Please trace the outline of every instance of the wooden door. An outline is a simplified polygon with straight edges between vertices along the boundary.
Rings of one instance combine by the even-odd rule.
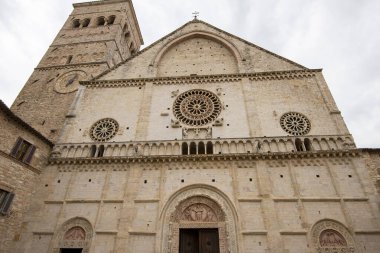
[[[199,230],[199,252],[202,253],[219,253],[219,240],[218,229],[201,229],[203,230]]]
[[[219,253],[219,240],[218,229],[180,229],[180,253]]]
[[[181,229],[180,232],[180,253],[199,253],[199,234],[197,229]]]
[[[62,248],[60,251],[60,253],[81,253],[83,249],[79,248]]]

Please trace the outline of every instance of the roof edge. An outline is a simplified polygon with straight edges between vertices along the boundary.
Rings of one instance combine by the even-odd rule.
[[[1,100],[0,101],[0,110],[2,110],[7,116],[11,118],[29,131],[45,142],[50,146],[53,147],[54,145],[52,142],[39,132],[23,120],[11,111],[5,103]]]
[[[145,48],[128,58],[122,61],[116,65],[100,74],[91,79],[90,81],[93,81],[98,79],[104,76],[112,71],[116,69],[120,66],[133,59],[141,54],[145,52],[159,43],[164,40],[171,36],[188,25],[192,23],[201,23],[214,29],[218,31],[226,34],[240,41],[256,48],[267,53],[287,62],[296,66],[304,70],[308,70],[310,69],[306,67],[288,59],[279,55],[254,44],[244,39],[225,31],[210,24],[204,21],[197,19],[193,19],[171,32],[165,36],[157,40]]]
[[[163,40],[169,37],[175,33],[183,28],[190,23],[194,22],[194,20],[193,20],[186,23],[158,40],[157,40],[151,44],[130,57],[122,61],[111,68],[101,73],[90,80],[91,81],[95,80],[107,74],[125,63],[131,60],[148,50],[156,45]]]
[[[192,21],[202,23],[220,32],[222,32],[230,36],[247,44],[265,52],[274,56],[290,63],[304,69],[308,69],[308,68],[295,62],[284,57],[268,50],[261,47],[244,39],[240,37],[225,31],[206,22],[198,19],[196,19]]]

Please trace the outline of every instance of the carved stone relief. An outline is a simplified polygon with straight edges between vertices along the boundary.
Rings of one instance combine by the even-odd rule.
[[[86,219],[77,217],[69,220],[65,222],[54,236],[54,244],[52,253],[59,253],[61,248],[83,248],[82,253],[88,253],[90,248],[91,241],[93,236],[93,229],[90,223]]]
[[[338,231],[331,229],[327,229],[323,231],[322,231],[319,238],[319,243],[321,247],[347,247],[347,243],[345,239],[343,237]]]
[[[64,237],[64,240],[67,241],[84,241],[85,239],[85,234],[86,234],[83,228],[79,227],[74,227],[67,231]]]
[[[183,139],[211,139],[212,137],[212,128],[210,127],[206,127],[208,128],[184,128],[182,129],[182,133]]]
[[[235,224],[236,217],[230,202],[223,196],[205,186],[199,186],[196,188],[188,189],[180,193],[168,203],[162,212],[163,217],[162,222],[163,222],[161,238],[158,238],[161,244],[161,253],[177,253],[179,250],[179,237],[181,228],[192,228],[196,229],[209,228],[217,228],[219,233],[219,245],[221,253],[237,253],[236,234],[236,228]]]
[[[343,252],[352,253],[357,252],[353,238],[347,228],[340,223],[332,220],[323,220],[316,223],[313,227],[311,231],[311,239],[316,253],[326,253]]]

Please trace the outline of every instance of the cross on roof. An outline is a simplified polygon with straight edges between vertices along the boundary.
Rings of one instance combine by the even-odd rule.
[[[198,19],[196,18],[198,17],[200,13],[196,11],[192,13],[194,17],[194,19]]]

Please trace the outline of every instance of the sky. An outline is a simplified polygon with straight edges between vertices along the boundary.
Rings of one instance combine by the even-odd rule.
[[[380,148],[380,1],[375,0],[216,0],[135,0],[133,1],[146,46],[159,39],[192,19],[192,12],[198,11],[202,20],[309,68],[323,68],[323,73],[337,104],[358,147]],[[10,106],[53,40],[72,10],[72,3],[82,1],[64,0],[1,0],[0,21],[0,99]]]

